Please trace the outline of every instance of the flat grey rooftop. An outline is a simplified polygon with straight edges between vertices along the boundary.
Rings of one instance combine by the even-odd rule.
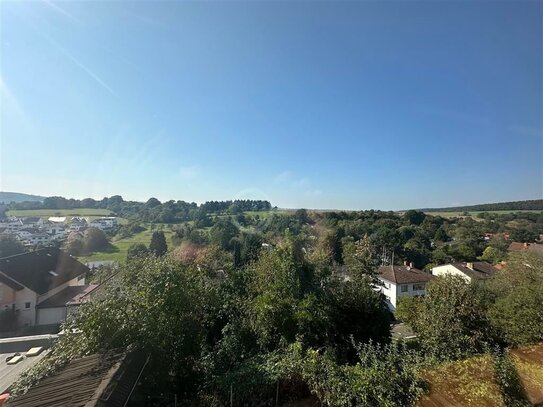
[[[17,379],[19,375],[35,364],[40,360],[47,354],[48,350],[43,350],[39,355],[31,357],[26,357],[15,365],[8,365],[6,361],[7,357],[14,353],[0,353],[0,394],[4,393]],[[22,351],[21,354],[25,354]]]

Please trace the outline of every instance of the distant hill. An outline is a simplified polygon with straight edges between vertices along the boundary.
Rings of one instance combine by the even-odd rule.
[[[440,208],[425,208],[419,210],[426,212],[460,212],[483,211],[524,210],[543,210],[543,198],[538,200],[533,200],[517,201],[497,203],[480,204],[467,206],[463,206]]]
[[[4,203],[7,204],[13,202],[26,202],[31,201],[35,202],[38,201],[42,201],[46,198],[43,196],[33,195],[21,193],[11,192],[6,192],[0,191],[0,203]]]

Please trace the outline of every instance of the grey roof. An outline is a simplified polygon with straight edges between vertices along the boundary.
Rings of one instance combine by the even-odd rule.
[[[496,273],[497,269],[490,264],[486,262],[471,262],[473,263],[465,262],[457,262],[452,265],[469,277],[473,279],[479,280],[486,279],[492,277]]]
[[[147,358],[144,354],[132,353],[127,353],[121,350],[114,350],[101,354],[95,354],[70,361],[67,365],[30,388],[28,392],[8,402],[7,407],[55,407],[59,406],[78,407],[84,407],[104,406],[111,407],[124,406],[128,400],[147,362]]]
[[[40,295],[44,294],[52,289],[65,283],[88,272],[88,268],[77,260],[66,253],[57,248],[50,247],[39,250],[7,257],[0,259],[0,276],[4,276],[3,281],[13,281],[22,286],[26,287]],[[5,283],[15,289],[22,289],[17,287],[12,283]]]
[[[431,280],[434,276],[428,273],[422,271],[413,267],[403,266],[381,266],[378,270],[378,276],[386,280],[396,284],[418,283],[427,282]]]
[[[12,365],[7,365],[6,359],[8,356],[12,356],[15,352],[0,352],[0,395],[7,390],[16,382],[20,374],[21,374],[38,362],[48,353],[45,351],[36,356],[30,357],[26,357],[16,364]],[[31,346],[27,346],[22,350],[19,351],[23,354],[30,349]]]
[[[22,219],[23,224],[30,224],[39,222],[40,218],[41,217],[27,217]]]
[[[91,291],[97,287],[97,285],[80,285],[78,286],[70,286],[66,287],[62,290],[56,294],[48,298],[42,302],[37,305],[37,308],[47,308],[64,307],[68,305],[77,305],[81,304],[82,300],[81,299]]]

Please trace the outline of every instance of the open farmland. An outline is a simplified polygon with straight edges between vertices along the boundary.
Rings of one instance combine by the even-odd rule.
[[[497,214],[524,213],[540,213],[543,211],[537,210],[498,210],[494,211],[476,211],[464,212],[460,211],[444,212],[436,211],[424,212],[428,215],[437,216],[441,216],[445,218],[464,217],[470,216],[473,217],[477,217],[477,215],[482,213]]]

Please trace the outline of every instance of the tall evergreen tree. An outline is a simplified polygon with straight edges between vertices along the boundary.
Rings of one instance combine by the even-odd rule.
[[[152,235],[151,241],[149,247],[149,251],[153,254],[158,257],[165,255],[167,251],[167,245],[165,237],[164,232],[160,231],[155,231]]]

